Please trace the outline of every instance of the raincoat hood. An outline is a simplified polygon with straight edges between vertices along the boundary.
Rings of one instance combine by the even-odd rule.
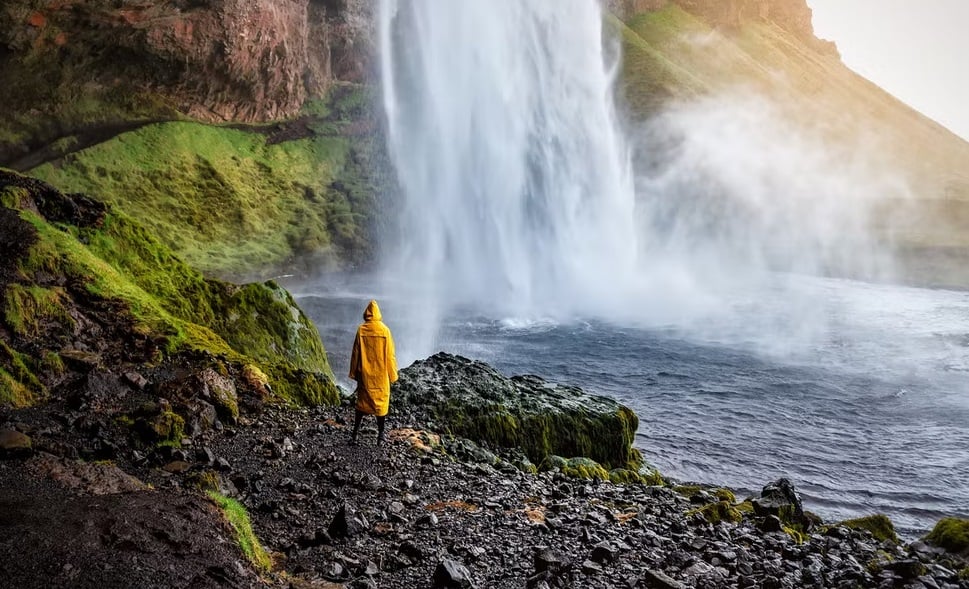
[[[366,321],[381,321],[382,317],[381,312],[377,303],[375,300],[371,300],[365,310],[363,314],[363,319]]]

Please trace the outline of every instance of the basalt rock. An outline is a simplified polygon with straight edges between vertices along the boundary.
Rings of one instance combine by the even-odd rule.
[[[536,376],[519,376],[508,378],[484,363],[440,352],[403,370],[391,394],[395,410],[418,420],[428,420],[443,431],[501,448],[521,448],[532,462],[540,464],[551,456],[586,457],[610,468],[621,467],[638,468],[642,459],[632,444],[639,420],[632,410],[608,398],[588,394],[577,387],[550,384]]]

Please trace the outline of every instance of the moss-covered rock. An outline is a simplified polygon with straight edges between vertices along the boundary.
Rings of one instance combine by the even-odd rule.
[[[138,128],[69,155],[57,161],[32,168],[28,172],[65,191],[94,194],[121,212],[138,219],[148,231],[185,261],[210,276],[228,277],[276,274],[291,268],[295,258],[311,258],[313,265],[333,267],[364,262],[371,257],[373,246],[369,231],[375,203],[375,159],[381,149],[361,137],[349,136],[343,131],[349,122],[329,122],[329,117],[308,119],[269,127],[227,127],[188,122],[159,123]]]
[[[206,368],[197,376],[204,390],[204,395],[209,398],[222,419],[234,424],[239,415],[238,396],[235,385],[231,379],[219,374],[211,368]]]
[[[730,502],[723,500],[710,503],[690,512],[701,516],[707,521],[711,523],[716,524],[723,522],[738,523],[743,520],[743,513]]]
[[[441,353],[403,369],[392,393],[392,410],[426,418],[444,431],[501,448],[520,447],[535,464],[542,464],[551,455],[587,457],[606,469],[623,468],[637,471],[642,462],[639,452],[631,447],[639,421],[632,410],[608,398],[590,395],[575,387],[553,386],[534,376],[505,377],[488,365],[457,356]]]
[[[549,457],[542,466],[547,469],[556,468],[563,474],[570,477],[592,480],[606,481],[610,480],[610,473],[598,463],[590,459],[582,457],[578,457],[567,459],[554,455]]]
[[[0,309],[0,380],[4,381],[2,404],[24,406],[43,398],[62,378],[67,365],[82,372],[102,363],[153,366],[176,353],[197,350],[239,367],[248,366],[249,379],[284,400],[300,403],[338,403],[338,395],[318,333],[287,292],[273,282],[240,286],[206,278],[183,262],[138,223],[88,196],[63,194],[46,183],[0,169],[0,192],[18,194],[4,201],[17,207],[0,207],[0,244],[11,254],[0,261]],[[238,415],[237,401],[224,385],[213,394],[226,415]]]
[[[144,416],[138,418],[134,423],[135,431],[143,444],[150,446],[180,446],[185,433],[185,421],[183,417],[173,411],[166,405],[160,407],[153,404],[147,404],[138,411]],[[120,416],[123,421],[128,416]]]
[[[865,530],[871,533],[874,538],[879,541],[889,541],[895,543],[899,542],[893,523],[886,515],[880,514],[842,521],[838,525],[857,530]]]
[[[941,519],[934,527],[932,531],[924,538],[925,541],[953,553],[969,555],[969,519],[949,517]]]

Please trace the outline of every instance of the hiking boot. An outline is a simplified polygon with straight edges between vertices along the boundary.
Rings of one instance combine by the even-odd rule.
[[[380,433],[377,438],[377,445],[380,446],[384,445],[387,442],[386,437],[384,433]]]

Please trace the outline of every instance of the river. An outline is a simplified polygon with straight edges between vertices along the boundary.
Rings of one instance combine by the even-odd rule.
[[[332,276],[318,284],[295,286],[299,303],[319,327],[338,378],[346,374],[351,337],[368,298],[379,296],[387,324],[396,332],[403,363],[440,349],[488,362],[507,374],[535,374],[554,382],[579,385],[588,391],[613,397],[634,409],[641,419],[636,444],[648,461],[672,478],[728,486],[745,493],[757,493],[761,486],[781,476],[790,478],[803,495],[806,507],[830,521],[874,513],[887,513],[906,538],[925,533],[941,516],[969,515],[969,293],[890,286],[821,278],[788,277],[772,289],[738,293],[730,304],[691,323],[639,325],[598,320],[457,316],[446,318],[429,350],[408,349],[413,304],[383,293],[375,283]],[[811,301],[812,314],[793,301]]]

